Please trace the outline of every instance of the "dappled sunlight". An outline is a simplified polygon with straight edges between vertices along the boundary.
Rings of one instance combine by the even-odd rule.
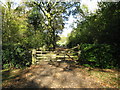
[[[104,72],[100,71],[97,69],[93,69],[89,71],[89,68],[81,66],[79,67],[74,67],[74,69],[70,70],[69,69],[67,70],[63,69],[69,65],[68,62],[61,63],[59,67],[54,66],[56,65],[51,65],[46,62],[41,62],[41,64],[39,65],[32,65],[31,67],[27,68],[24,70],[22,71],[21,69],[21,74],[20,76],[15,78],[12,82],[12,84],[8,82],[7,81],[8,86],[12,87],[29,88],[27,87],[40,88],[98,88],[109,87],[114,88],[112,87],[117,87],[116,84],[117,83],[115,79],[114,80],[114,82],[109,82],[112,81],[113,81],[113,78],[118,78],[117,77],[117,72],[113,70],[113,71],[108,72]],[[20,71],[16,69],[16,70],[9,72],[11,73]],[[106,71],[109,71],[107,68]],[[16,84],[14,84],[15,82]],[[17,83],[16,82],[17,80]],[[113,85],[115,86],[112,86]]]
[[[2,65],[0,73],[2,73],[2,84],[3,88],[42,88],[46,89],[55,88],[120,88],[118,85],[120,78],[118,74],[120,70],[116,70],[120,68],[119,62],[120,54],[119,55],[120,49],[120,37],[119,39],[120,31],[120,27],[119,23],[120,19],[119,15],[120,11],[120,2],[102,2],[98,3],[94,0],[77,0],[81,2],[54,2],[49,0],[48,2],[42,2],[39,0],[33,0],[35,1],[28,0],[28,2],[21,2],[16,3],[16,0],[12,2],[8,2],[11,0],[7,0],[6,3],[0,0],[2,9],[1,14],[2,30],[3,34],[2,35]],[[94,12],[93,8],[97,8]],[[95,7],[92,5],[95,4]]]

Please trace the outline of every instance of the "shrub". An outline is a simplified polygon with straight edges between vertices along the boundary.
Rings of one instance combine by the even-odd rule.
[[[79,58],[79,63],[83,65],[86,64],[84,65],[88,64],[92,67],[107,68],[113,68],[116,64],[116,60],[113,55],[114,51],[115,52],[111,46],[112,45],[102,44],[82,44],[81,47],[81,54]]]
[[[25,49],[22,45],[17,45],[19,44],[15,45],[7,44],[8,45],[3,45],[2,60],[3,69],[6,68],[14,67],[19,68],[27,66],[30,66],[31,64],[31,60],[32,62],[31,57],[31,52],[30,54],[29,50]]]

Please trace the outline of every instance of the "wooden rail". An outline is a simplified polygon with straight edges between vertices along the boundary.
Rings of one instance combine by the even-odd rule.
[[[49,60],[55,61],[68,60],[68,59],[75,60],[73,59],[79,57],[76,55],[71,55],[74,53],[78,53],[76,52],[62,51],[38,51],[34,49],[32,51],[32,64],[35,64],[36,62],[43,61],[51,61]]]

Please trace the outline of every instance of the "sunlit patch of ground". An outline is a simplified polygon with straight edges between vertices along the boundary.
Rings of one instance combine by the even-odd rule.
[[[48,62],[44,62],[39,65],[32,65],[31,67],[21,70],[23,69],[17,69],[5,71],[3,71],[3,87],[8,87],[8,88],[12,87],[19,88],[118,88],[118,71],[109,69],[102,69],[104,70],[98,69],[90,69],[86,67],[81,66],[65,68],[69,65],[66,63],[61,63],[60,66],[55,67],[57,66],[50,64],[46,63]]]
[[[118,71],[109,69],[105,69],[101,70],[97,69],[99,70],[93,69],[95,70],[92,70],[88,72],[91,76],[96,77],[97,82],[101,82],[101,85],[105,85],[106,87],[117,88],[118,86],[118,82],[120,78],[118,76]]]

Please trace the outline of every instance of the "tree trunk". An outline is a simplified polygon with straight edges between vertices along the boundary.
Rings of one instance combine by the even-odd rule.
[[[53,37],[52,35],[53,39],[52,41],[54,42],[52,42],[53,48],[54,51],[56,47],[56,39],[55,30],[53,26],[52,30],[54,31],[52,33]]]

